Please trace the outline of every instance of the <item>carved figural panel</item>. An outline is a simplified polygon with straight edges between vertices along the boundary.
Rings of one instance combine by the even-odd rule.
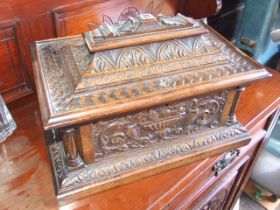
[[[23,96],[32,92],[29,86],[24,61],[23,63],[21,38],[22,34],[20,32],[20,24],[19,20],[8,20],[0,22],[0,55],[1,65],[0,88],[0,92],[3,96],[6,102],[9,102],[15,99]]]
[[[227,96],[228,91],[224,91],[214,95],[195,98],[177,104],[167,105],[140,112],[123,117],[105,121],[101,121],[93,124],[95,159],[109,155],[141,148],[146,148],[150,146],[161,142],[170,141],[175,139],[182,138],[187,135],[194,134],[209,129],[218,127]]]
[[[241,91],[249,82],[269,76],[266,70],[244,55],[210,28],[201,22],[181,15],[169,16],[146,14],[140,14],[115,23],[106,23],[95,29],[78,36],[55,39],[36,42],[34,53],[34,70],[43,122],[48,135],[49,148],[56,185],[58,198],[70,197],[73,193],[83,195],[88,192],[97,192],[137,180],[199,159],[247,144],[250,138],[245,128],[236,121],[235,111]]]

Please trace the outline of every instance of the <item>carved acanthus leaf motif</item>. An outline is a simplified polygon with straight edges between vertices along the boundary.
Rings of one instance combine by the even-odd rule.
[[[117,62],[116,61],[118,68],[123,69],[125,69],[133,66],[136,67],[145,65],[152,64],[154,61],[151,55],[148,54],[144,48],[138,47],[140,48],[127,48],[122,51],[118,57]]]
[[[97,53],[95,57],[94,55],[93,64],[92,62],[92,67],[93,71],[95,71],[97,73],[108,72],[114,70],[114,64],[107,58],[103,56],[101,56],[98,54]],[[85,74],[82,76],[86,76]],[[92,71],[91,69],[90,71]]]
[[[188,49],[182,45],[174,40],[175,41],[170,42],[166,42],[163,44],[161,46],[158,51],[158,60],[169,60],[173,59],[186,57],[191,55],[192,52]]]
[[[93,55],[89,53],[88,49],[84,43],[83,43],[79,45],[72,45],[71,48],[71,52],[73,56],[73,60],[74,59],[77,66],[80,72],[81,73],[87,69],[89,68],[89,66],[93,61],[94,56]]]
[[[111,50],[100,52],[96,52],[94,57],[98,58],[99,60],[96,60],[96,58],[93,59],[92,68],[92,77],[95,72],[108,72],[108,69],[112,72],[117,72],[123,70],[140,67],[144,67],[148,64],[156,65],[165,61],[177,59],[189,58],[193,56],[199,56],[197,55],[208,57],[208,53],[217,54],[216,57],[220,51],[207,40],[207,38],[200,36],[193,38],[191,37],[178,40],[172,40],[166,41],[156,44],[148,44],[140,46],[128,47],[123,49],[119,49]],[[99,61],[102,60],[103,65],[99,65]],[[160,69],[161,68],[157,69],[158,73],[161,73]],[[111,56],[113,50],[114,57]],[[174,65],[173,69],[176,69],[176,65]],[[108,65],[110,68],[107,68]]]

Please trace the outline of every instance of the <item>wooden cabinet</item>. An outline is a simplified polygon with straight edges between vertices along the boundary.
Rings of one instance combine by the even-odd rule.
[[[228,197],[229,197],[231,188],[233,185],[237,176],[238,172],[239,171],[233,171],[224,176],[207,191],[198,199],[189,205],[183,205],[178,208],[185,208],[206,210],[208,210],[212,209],[219,210],[223,209],[224,206]]]
[[[171,199],[166,201],[160,205],[156,205],[152,206],[152,209],[215,209],[230,209],[234,204],[244,187],[242,184],[244,184],[249,174],[248,172],[253,162],[255,153],[257,152],[264,139],[265,131],[261,131],[256,135],[254,135],[250,145],[239,149],[237,149],[239,155],[234,155],[221,171],[219,173],[215,173],[215,166],[226,158],[230,152],[225,153],[208,159],[199,164],[197,168],[190,173],[188,179],[184,180],[184,185],[181,181],[182,188],[178,192],[178,194]]]
[[[208,194],[207,189],[212,189],[214,185],[220,185],[220,177],[224,176],[224,173],[220,174],[216,177],[214,167],[224,156],[224,154],[221,155],[219,155],[188,165],[189,169],[190,167],[197,166],[191,170],[172,188],[163,196],[155,202],[149,207],[152,209],[183,209],[189,206],[198,206],[198,205],[202,206],[207,201],[212,198]],[[216,186],[215,192],[219,190]]]
[[[245,164],[248,159],[248,155],[246,158],[234,166],[227,173],[223,173],[216,176],[213,167],[215,165],[209,164],[207,168],[206,173],[202,173],[194,182],[189,184],[190,189],[186,189],[183,191],[164,207],[166,209],[222,209],[225,202],[229,195],[231,188],[234,183],[236,178],[238,175],[240,168]],[[214,162],[219,162],[220,156],[219,159]]]

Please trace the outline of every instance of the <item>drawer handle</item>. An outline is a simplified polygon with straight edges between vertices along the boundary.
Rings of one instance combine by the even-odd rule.
[[[213,168],[213,169],[215,172],[215,176],[218,176],[220,172],[228,166],[240,153],[240,150],[239,149],[236,149],[232,150],[224,155],[224,157],[216,163],[215,164]]]

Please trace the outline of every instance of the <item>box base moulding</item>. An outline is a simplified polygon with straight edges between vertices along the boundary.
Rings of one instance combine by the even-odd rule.
[[[62,202],[70,202],[72,199],[86,196],[141,179],[197,160],[237,148],[245,145],[249,143],[250,137],[244,127],[237,123],[236,124],[218,128],[192,135],[184,136],[174,141],[166,142],[142,150],[132,151],[119,155],[114,155],[106,159],[88,164],[81,163],[75,170],[67,165],[63,142],[55,142],[49,145],[49,151],[52,163],[53,172],[58,200]]]

